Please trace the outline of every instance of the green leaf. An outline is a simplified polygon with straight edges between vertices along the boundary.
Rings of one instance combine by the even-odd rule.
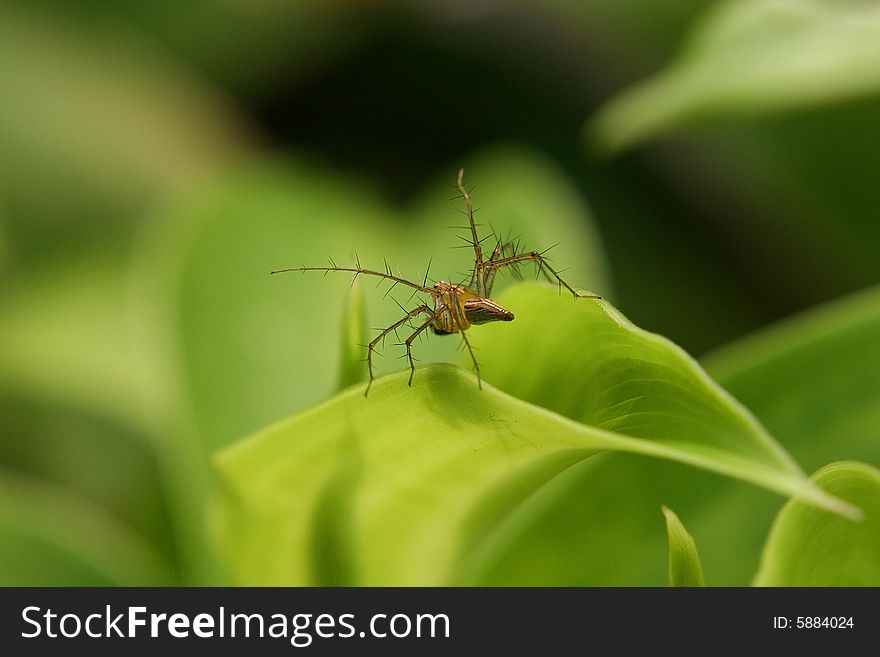
[[[658,504],[667,504],[689,519],[688,528],[699,541],[703,569],[712,585],[744,586],[753,579],[768,532],[782,504],[780,499],[763,491],[677,465],[623,454],[608,454],[565,472],[513,515],[504,531],[498,531],[492,554],[474,573],[473,582],[488,585],[514,585],[535,558],[544,566],[526,582],[530,585],[625,585],[633,582],[661,586],[663,574],[656,567],[662,544],[652,517]],[[749,408],[800,464],[812,470],[837,458],[859,459],[877,465],[880,461],[880,419],[876,402],[880,392],[880,289],[875,288],[834,302],[747,337],[705,358],[702,363],[713,377]],[[620,558],[620,544],[629,546],[625,559]]]
[[[448,364],[421,368],[412,388],[406,387],[407,372],[377,379],[368,398],[356,387],[315,408],[221,451],[217,459],[221,486],[220,541],[240,583],[305,585],[340,581],[325,574],[353,573],[347,584],[440,584],[453,579],[457,555],[465,546],[460,539],[463,524],[481,532],[482,522],[504,510],[480,504],[487,492],[497,488],[494,497],[507,500],[537,478],[545,478],[592,453],[593,443],[581,427],[514,400],[487,387],[478,395],[475,378]],[[336,536],[335,551],[325,550],[327,535]]]
[[[661,73],[614,98],[595,117],[592,126],[604,149],[618,150],[696,119],[721,116],[738,117],[748,114],[793,109],[872,94],[880,90],[880,13],[872,3],[836,3],[818,0],[739,0],[725,3],[713,10],[697,28],[678,61]]]
[[[5,273],[8,267],[9,249],[6,221],[0,208],[0,272]]]
[[[761,586],[880,586],[880,471],[868,465],[855,462],[841,462],[828,465],[814,474],[813,481],[831,494],[847,500],[864,511],[863,521],[856,522],[822,511],[793,500],[786,504],[778,516],[768,539],[755,584]]]
[[[699,540],[706,574],[718,585],[746,585],[753,576],[765,536],[781,503],[777,497],[693,469],[622,454],[610,454],[571,469],[533,496],[496,532],[486,557],[469,572],[470,582],[486,585],[593,585],[662,584],[663,573],[655,568],[662,545],[660,527],[652,523],[658,504],[672,505],[690,518],[689,528]],[[577,419],[583,407],[578,398],[564,395],[566,389],[583,390],[583,398],[603,397],[610,386],[597,379],[575,359],[569,368],[543,356],[540,344],[568,343],[571,354],[588,353],[596,347],[589,339],[595,330],[585,326],[575,336],[559,329],[567,325],[557,308],[527,315],[506,299],[502,300],[518,315],[512,324],[475,328],[472,339],[479,344],[487,331],[496,331],[483,341],[491,343],[491,354],[504,362],[503,372],[494,371],[487,359],[489,344],[481,349],[484,376],[512,393]],[[535,322],[527,332],[542,334],[541,343],[524,347],[527,338],[504,345],[508,333],[517,332],[530,317]],[[546,382],[525,387],[531,378],[525,372],[546,372]],[[872,331],[866,325],[864,342],[855,343],[854,348],[866,347]],[[786,396],[786,384],[778,383],[772,391]],[[536,558],[543,564],[540,571],[528,570]],[[808,416],[817,410],[808,402],[802,409]],[[803,375],[798,381],[806,385],[817,378]],[[552,342],[543,334],[559,331]],[[631,546],[621,559],[620,545]],[[847,337],[842,335],[839,345],[846,344]],[[570,298],[562,297],[560,303],[572,302]],[[792,404],[799,398],[796,393],[791,396]],[[750,405],[758,400],[747,396]],[[868,367],[862,375],[870,378]],[[729,536],[738,536],[733,544]]]
[[[875,287],[816,308],[734,343],[707,356],[703,362],[709,372],[757,415],[768,428],[805,467],[812,470],[832,461],[843,459],[864,461],[874,465],[880,464],[880,365],[880,288]]]
[[[163,413],[143,401],[153,396],[152,381],[140,379],[138,375],[150,363],[150,355],[132,347],[128,331],[125,268],[120,256],[94,252],[77,255],[38,269],[6,290],[0,308],[0,465],[56,482],[87,498],[167,549],[172,542],[167,512],[174,499],[169,499],[158,453],[156,435]]]
[[[499,301],[517,313],[517,322],[507,325],[519,338],[483,330],[479,352],[488,378],[520,386],[519,391],[552,400],[564,400],[583,412],[574,420],[503,393],[484,382],[480,392],[473,377],[448,366],[419,367],[411,389],[405,372],[377,380],[367,400],[356,387],[313,409],[267,429],[220,452],[217,459],[221,488],[216,517],[219,542],[239,584],[337,584],[388,585],[446,584],[466,580],[505,521],[559,473],[605,449],[617,449],[677,460],[737,477],[844,513],[850,509],[812,485],[751,417],[707,378],[693,361],[671,343],[632,326],[606,303],[561,297],[545,286],[532,284],[513,287]],[[511,346],[529,357],[508,364]],[[552,328],[540,320],[554,317]]]
[[[249,3],[237,6],[210,1],[198,1],[186,12],[180,12],[168,5],[128,0],[105,8],[106,14],[116,10],[129,22],[145,27],[156,40],[169,45],[186,60],[194,62],[211,79],[234,91],[236,96],[250,99],[265,97],[283,84],[296,85],[301,79],[338,61],[351,47],[370,35],[368,30],[358,29],[357,18],[362,8],[350,5],[327,6],[318,0],[300,0],[290,3]]]
[[[675,462],[618,452],[607,452],[592,457],[566,470],[528,497],[491,532],[472,561],[463,579],[466,584],[485,586],[667,586],[667,534],[656,508],[663,502],[672,504],[690,519],[689,528],[700,543],[704,567],[714,585],[747,585],[754,575],[761,545],[772,520],[772,511],[757,541],[754,558],[743,559],[742,550],[730,549],[730,536],[748,536],[755,519],[741,507],[723,508],[705,503],[704,496],[722,490],[747,491],[781,505],[782,498],[739,482]],[[722,537],[715,527],[720,525],[726,530]]]
[[[742,339],[707,356],[702,362],[711,375],[747,406],[798,461],[811,471],[838,459],[857,460],[880,466],[880,411],[876,401],[880,395],[880,345],[875,337],[880,333],[880,288],[875,287],[821,306]],[[703,564],[710,581],[720,585],[733,564],[742,575],[724,584],[746,584],[744,567],[752,561],[750,578],[757,569],[761,550],[779,507],[778,500],[741,487],[702,485],[693,489],[703,503],[689,511],[689,527],[700,540]],[[729,541],[732,535],[739,537],[735,545]],[[658,503],[669,498],[660,496]]]
[[[154,380],[140,381],[137,374],[149,369],[150,355],[131,347],[126,314],[126,271],[122,258],[115,254],[90,252],[65,259],[31,273],[7,291],[0,306],[0,385],[66,406],[74,405],[90,409],[139,429],[152,429],[155,409],[143,408],[141,383],[154,384]],[[146,396],[154,396],[152,389]]]
[[[693,538],[687,531],[676,514],[664,505],[662,511],[664,515],[667,529],[669,549],[669,585],[675,587],[686,587],[705,586],[702,570],[695,542]]]
[[[340,364],[337,376],[337,389],[341,390],[364,380],[367,376],[367,368],[364,358],[364,350],[363,345],[368,342],[367,316],[366,301],[361,280],[356,279],[351,286],[347,296],[343,317],[340,348],[341,352]]]
[[[115,224],[158,188],[169,189],[237,151],[248,141],[246,129],[229,101],[124,22],[111,19],[112,11],[78,17],[62,10],[55,16],[49,8],[15,7],[5,3],[0,9],[0,85],[5,99],[0,105],[0,157],[17,163],[3,172],[4,188],[31,223],[36,218],[56,229],[45,233],[48,239],[65,220],[82,218],[75,231],[91,230],[97,217],[112,217]]]
[[[167,585],[173,581],[166,562],[137,534],[94,505],[79,498],[69,490],[51,486],[0,470],[0,586],[128,586]]]
[[[169,346],[152,341],[157,315],[145,305],[140,282],[132,284],[124,253],[104,251],[79,253],[32,272],[8,291],[0,308],[0,409],[4,429],[0,433],[0,456],[5,464],[61,482],[95,501],[108,504],[147,534],[157,535],[167,545],[170,524],[176,552],[168,560],[183,561],[185,573],[199,572],[206,562],[198,490],[203,486],[206,457],[197,451],[198,444],[185,430],[176,406],[173,373],[168,373]],[[204,583],[205,579],[194,576],[186,581]],[[169,517],[157,517],[163,511],[170,511]]]
[[[83,408],[67,408],[64,404],[38,398],[29,398],[7,389],[0,381],[0,467],[48,483],[55,487],[87,500],[92,507],[139,534],[171,563],[178,564],[172,518],[169,512],[175,503],[169,497],[165,478],[149,440],[130,429]]]
[[[608,303],[571,298],[538,284],[523,284],[500,297],[499,302],[516,314],[516,322],[488,324],[474,331],[472,342],[478,351],[484,378],[509,394],[594,427],[652,445],[640,453],[661,455],[746,480],[784,494],[793,494],[807,480],[791,458],[735,399],[711,380],[695,361],[669,340],[636,327]],[[819,493],[813,486],[802,490]]]

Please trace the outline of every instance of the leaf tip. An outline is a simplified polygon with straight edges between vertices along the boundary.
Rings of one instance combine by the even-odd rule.
[[[861,508],[827,492],[818,486],[812,485],[800,495],[796,496],[806,502],[811,503],[818,507],[846,518],[854,522],[861,522],[864,518],[864,514]]]

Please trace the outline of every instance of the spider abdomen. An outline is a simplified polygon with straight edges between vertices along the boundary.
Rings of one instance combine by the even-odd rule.
[[[444,308],[437,315],[432,323],[432,328],[435,334],[449,334],[466,331],[471,325],[488,323],[494,321],[510,321],[514,319],[514,314],[490,299],[477,296],[471,288],[465,285],[453,284],[441,281],[433,286],[436,293],[436,308]]]
[[[475,325],[498,321],[512,321],[514,317],[513,313],[491,300],[486,298],[475,297],[464,301],[464,313],[466,318],[470,323]]]

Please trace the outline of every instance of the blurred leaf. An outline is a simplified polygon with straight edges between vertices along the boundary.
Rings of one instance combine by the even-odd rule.
[[[130,344],[124,259],[115,252],[93,252],[69,257],[11,282],[0,305],[0,465],[67,487],[130,524],[165,548],[169,541],[168,499],[153,437],[163,421],[157,408],[143,402],[157,393],[146,390],[158,381],[138,376],[149,367],[150,355]]]
[[[468,577],[472,559],[482,559],[481,548],[529,496],[562,471],[602,449],[619,449],[682,461],[739,478],[843,512],[848,511],[836,500],[820,493],[750,417],[707,378],[685,354],[663,339],[635,328],[606,303],[558,297],[554,291],[539,285],[520,285],[499,299],[518,314],[517,322],[504,326],[520,336],[504,338],[500,334],[480,351],[488,378],[505,380],[498,358],[521,340],[528,341],[531,358],[515,379],[526,390],[550,377],[566,382],[544,391],[584,410],[578,423],[485,386],[478,392],[474,378],[449,367],[422,367],[416,373],[412,390],[404,385],[407,372],[377,380],[367,400],[357,388],[226,449],[218,455],[221,489],[217,518],[220,544],[240,584],[318,584],[316,572],[339,584],[333,573],[351,573],[349,584],[382,585],[444,584]],[[554,330],[536,329],[534,322],[545,315],[555,317]]]
[[[880,222],[873,221],[880,193],[869,173],[880,166],[880,154],[869,146],[880,104],[880,97],[858,102],[815,109],[811,111],[715,125],[698,135],[683,136],[647,150],[657,174],[669,181],[686,202],[700,208],[699,216],[690,219],[706,224],[697,235],[717,243],[714,258],[735,278],[735,292],[749,294],[753,304],[765,306],[764,321],[754,323],[750,330],[880,280]],[[720,289],[715,305],[726,306],[727,292]],[[657,296],[668,303],[672,301],[664,291]],[[707,303],[709,316],[718,314]],[[662,259],[655,251],[651,257]],[[686,279],[682,285],[693,287]],[[724,342],[715,341],[714,349]]]
[[[169,563],[177,567],[179,562],[173,527],[172,505],[155,449],[148,437],[91,409],[71,406],[22,391],[9,390],[4,382],[0,381],[0,467],[71,492],[144,537]]]
[[[359,279],[355,279],[349,290],[343,315],[340,350],[342,354],[337,379],[337,389],[341,390],[365,380],[367,376],[367,366],[364,360],[364,352],[363,345],[367,343],[367,315],[366,302],[363,290],[363,282]]]
[[[0,158],[16,165],[3,168],[0,184],[25,220],[44,222],[56,228],[67,221],[83,220],[74,236],[94,226],[96,218],[130,213],[155,190],[177,186],[215,162],[238,151],[247,140],[246,130],[229,101],[124,23],[111,20],[108,14],[77,18],[64,12],[40,11],[7,5],[0,7],[0,86],[4,91],[0,111]]]
[[[767,542],[755,584],[761,586],[880,586],[880,471],[868,465],[854,462],[841,462],[828,465],[817,472],[812,478],[815,483],[830,493],[850,502],[863,510],[865,519],[855,522],[809,507],[796,501],[787,503],[777,518]]]
[[[71,491],[52,487],[0,471],[0,583],[4,586],[148,586],[172,584],[168,566],[142,538],[107,515],[98,507],[77,498]]]
[[[8,252],[8,240],[5,217],[2,208],[2,197],[0,197],[0,276],[5,277],[8,264],[9,253]],[[4,291],[2,287],[0,287],[0,299]]]
[[[4,429],[0,434],[0,452],[5,464],[63,484],[119,514],[167,547],[167,532],[172,531],[175,552],[168,560],[182,563],[185,575],[197,571],[205,562],[198,491],[205,484],[198,471],[205,468],[205,455],[192,448],[199,445],[187,435],[175,398],[173,370],[163,349],[150,341],[156,319],[146,310],[137,285],[131,285],[124,255],[115,250],[80,253],[35,270],[7,290],[0,308],[0,394]],[[205,583],[194,575],[189,583]],[[22,443],[23,430],[32,440]]]
[[[51,266],[29,272],[6,291],[0,309],[0,384],[42,399],[50,399],[64,406],[76,405],[95,410],[139,429],[150,429],[155,409],[143,409],[138,373],[148,368],[150,355],[132,348],[128,333],[125,265],[122,256],[112,252],[90,252],[56,262]]]
[[[702,570],[696,546],[693,538],[687,531],[676,514],[663,505],[662,510],[664,515],[667,529],[669,549],[669,585],[675,587],[686,587],[705,586]]]
[[[791,109],[876,93],[880,88],[880,10],[872,3],[835,3],[819,0],[739,0],[721,5],[700,24],[679,60],[662,73],[613,99],[594,119],[593,127],[604,148],[618,150],[697,118]]]
[[[449,226],[462,223],[461,201],[454,196],[455,168],[409,212],[403,214],[385,207],[362,184],[303,166],[263,162],[233,171],[168,210],[145,241],[141,257],[162,281],[153,293],[161,307],[157,312],[178,332],[187,394],[191,397],[196,422],[208,449],[223,445],[270,422],[326,398],[334,389],[340,365],[338,329],[351,276],[289,273],[269,277],[269,270],[306,264],[324,266],[332,256],[339,265],[353,264],[356,253],[364,265],[382,270],[385,257],[393,269],[420,281],[430,260],[430,277],[457,280],[472,264],[473,253],[448,247],[463,244]],[[526,151],[506,149],[485,153],[466,164],[465,182],[473,185],[481,223],[492,222],[500,233],[527,233],[528,243],[545,248],[562,239],[554,254],[559,262],[572,266],[572,279],[604,288],[601,252],[585,206],[553,163]],[[387,286],[364,280],[371,327],[385,327],[401,317],[393,298],[405,306],[417,302],[399,288],[383,300]],[[456,341],[427,340],[417,354],[424,362],[455,360]],[[378,373],[405,367],[390,343],[384,357],[375,360]]]
[[[294,2],[217,2],[213,0],[190,0],[184,13],[171,5],[137,0],[114,3],[114,9],[157,35],[162,42],[170,44],[174,49],[228,87],[252,96],[262,97],[269,96],[302,77],[309,77],[333,63],[367,35],[367,30],[357,30],[355,20],[360,3],[334,2],[330,3],[313,0],[298,0]]]
[[[837,459],[855,459],[877,466],[880,462],[880,351],[876,337],[880,332],[880,290],[873,288],[816,308],[732,344],[706,357],[702,363],[718,382],[748,406],[803,466],[812,470]],[[757,569],[757,554],[779,506],[776,500],[749,490],[718,486],[700,492],[707,512],[688,525],[700,542],[704,566],[711,582],[722,584],[709,564],[710,558],[721,564],[753,560]],[[736,520],[747,509],[748,522]],[[735,545],[728,540],[731,535],[739,537]]]
[[[537,20],[529,16],[533,24],[539,21],[546,21],[545,14],[552,18],[551,26],[555,26],[561,39],[569,38],[576,43],[563,43],[570,49],[578,47],[583,54],[602,59],[596,61],[600,64],[583,71],[570,71],[567,75],[583,75],[592,87],[616,84],[653,71],[674,53],[682,38],[695,19],[706,8],[707,0],[665,0],[662,5],[652,0],[590,0],[586,2],[571,2],[567,0],[534,0],[525,4],[534,6],[539,13]],[[520,16],[524,13],[519,3],[513,10]]]
[[[723,386],[749,407],[805,468],[815,469],[834,460],[849,459],[880,465],[880,340],[880,288],[873,288],[820,307],[762,331],[707,356],[704,360],[705,367]]]

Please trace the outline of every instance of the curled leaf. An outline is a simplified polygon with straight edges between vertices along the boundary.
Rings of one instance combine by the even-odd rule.
[[[765,547],[760,568],[755,580],[756,586],[880,586],[880,471],[866,464],[854,462],[838,462],[818,470],[813,477],[814,482],[830,493],[847,500],[863,510],[864,518],[858,522],[819,510],[796,500],[789,501],[778,515]]]

